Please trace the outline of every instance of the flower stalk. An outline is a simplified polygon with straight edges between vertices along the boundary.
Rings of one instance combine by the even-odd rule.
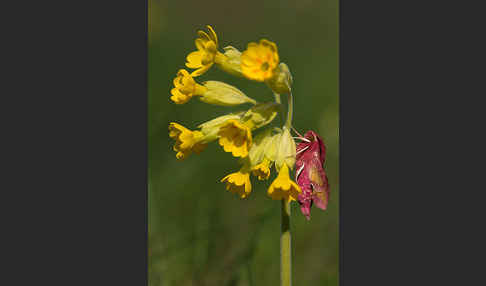
[[[293,99],[292,94],[290,91],[288,94],[288,105],[287,118],[285,124],[286,128],[290,130],[292,126],[293,107]]]
[[[290,207],[290,203],[285,200],[281,200],[281,224],[280,247],[280,274],[281,286],[291,286],[291,243],[290,220],[290,213],[291,215]]]

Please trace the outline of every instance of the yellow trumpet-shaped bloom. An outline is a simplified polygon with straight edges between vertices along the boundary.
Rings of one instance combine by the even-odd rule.
[[[295,200],[296,201],[301,190],[299,186],[295,182],[290,179],[289,174],[289,169],[287,165],[283,164],[276,179],[272,183],[269,188],[267,194],[274,200],[279,200],[284,199],[288,202]]]
[[[223,106],[235,106],[241,104],[247,103],[256,104],[255,100],[245,95],[242,91],[235,87],[226,83],[218,81],[207,81],[203,83],[205,91],[199,99],[205,103]]]
[[[183,104],[190,100],[194,96],[198,95],[202,95],[206,92],[207,88],[201,85],[197,84],[191,75],[185,70],[181,69],[177,74],[173,81],[174,87],[171,91],[172,97],[171,95],[170,99],[177,104]]]
[[[232,119],[239,120],[242,112],[238,113],[232,113],[225,115],[220,116],[203,123],[198,126],[198,127],[205,136],[205,142],[213,141],[218,139],[219,137],[218,133],[219,133],[221,126],[225,124],[226,122],[227,121]]]
[[[192,52],[188,55],[186,59],[187,60],[186,67],[193,69],[197,69],[190,74],[195,77],[203,74],[213,65],[218,54],[221,54],[218,56],[223,56],[222,54],[218,52],[218,39],[216,34],[212,27],[208,25],[207,27],[209,31],[209,33],[202,31],[198,31],[199,36],[195,41],[197,51]]]
[[[262,38],[258,44],[253,42],[248,44],[247,49],[242,53],[241,58],[241,68],[243,75],[249,79],[262,82],[269,79],[273,77],[276,69],[279,63],[279,57],[277,48],[276,44],[272,42]]]
[[[219,137],[219,143],[223,148],[225,152],[231,152],[233,156],[238,157],[246,157],[252,143],[252,137],[251,128],[238,120],[232,119],[225,122],[220,128],[218,133]]]
[[[174,87],[171,91],[172,96],[169,98],[177,104],[183,104],[189,101],[193,96],[198,96],[201,101],[211,104],[225,106],[233,106],[245,103],[257,104],[255,100],[247,96],[237,88],[223,82],[217,81],[205,81],[202,85],[198,84],[186,70],[180,69],[173,81]]]
[[[269,178],[270,174],[270,169],[269,167],[271,162],[266,158],[264,158],[263,161],[254,167],[252,168],[252,172],[254,176],[255,176],[260,180],[265,180]]]
[[[224,177],[221,181],[226,183],[226,189],[231,192],[239,195],[242,199],[247,197],[251,192],[251,187],[250,174],[247,167],[243,167],[240,171],[230,174]]]
[[[192,131],[177,123],[171,122],[169,125],[169,136],[177,141],[176,142],[172,149],[177,152],[176,156],[178,160],[183,160],[189,156],[193,152],[197,154],[204,150],[207,145],[201,142],[204,137],[201,131]]]

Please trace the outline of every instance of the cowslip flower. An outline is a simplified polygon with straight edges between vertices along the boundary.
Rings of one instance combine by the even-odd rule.
[[[190,154],[195,153],[197,154],[203,151],[208,143],[212,141],[217,140],[220,127],[227,121],[233,119],[239,119],[245,112],[241,112],[236,114],[230,114],[218,117],[209,121],[199,125],[200,130],[193,131],[188,129],[180,124],[173,122],[169,123],[169,136],[176,140],[172,150],[177,151],[176,158],[182,160],[186,159]]]
[[[200,131],[192,131],[177,123],[173,122],[169,124],[169,136],[177,141],[173,148],[177,153],[176,158],[183,160],[192,153],[198,153],[202,151],[207,143],[219,139],[219,143],[225,152],[230,152],[236,157],[240,157],[245,158],[248,154],[253,141],[252,134],[252,130],[259,128],[268,124],[275,118],[277,112],[278,104],[272,103],[266,103],[262,104],[258,104],[246,111],[242,111],[221,116],[199,125]]]
[[[198,125],[198,128],[200,128],[202,133],[205,134],[206,137],[208,141],[213,141],[219,138],[218,134],[221,127],[223,125],[228,121],[231,120],[240,120],[245,111],[239,111],[241,112],[232,113],[217,117],[213,119]]]
[[[199,131],[192,131],[177,123],[173,122],[169,124],[169,136],[177,141],[172,149],[177,152],[176,156],[180,161],[186,158],[193,152],[197,154],[201,152],[206,148],[206,144],[202,143],[202,139],[204,138],[203,133]]]
[[[248,158],[250,162],[251,170],[252,174],[260,180],[265,180],[269,178],[271,171],[272,164],[275,159],[274,152],[271,151],[276,149],[273,143],[274,143],[274,139],[279,135],[280,129],[275,128],[273,129],[268,129],[262,132],[255,137],[255,141],[250,150]]]
[[[208,33],[202,31],[198,31],[199,36],[195,41],[197,51],[191,52],[186,58],[186,65],[188,68],[195,69],[191,74],[194,78],[203,74],[215,64],[224,71],[239,77],[243,77],[240,65],[241,52],[231,46],[223,47],[224,53],[222,53],[218,50],[219,44],[217,35],[211,26],[207,25]]]
[[[248,125],[238,120],[228,120],[220,129],[218,135],[220,136],[219,143],[223,148],[225,152],[231,152],[233,156],[238,157],[246,157],[252,143],[252,139],[251,126]]]
[[[295,182],[290,179],[289,172],[289,167],[284,163],[280,169],[279,173],[277,178],[273,181],[268,190],[268,195],[274,200],[280,200],[284,199],[287,203],[291,201],[296,201],[301,190],[299,186]]]
[[[265,103],[263,104],[258,104],[251,108],[245,113],[241,117],[239,120],[228,120],[222,125],[218,133],[219,137],[219,143],[223,148],[225,152],[231,152],[234,157],[246,157],[249,153],[250,148],[253,140],[252,131],[268,124],[274,119],[277,113],[278,104],[272,103]]]
[[[276,137],[279,137],[281,130],[277,128],[269,128],[259,133],[254,139],[254,141],[250,149],[247,157],[240,159],[240,163],[243,165],[239,172],[233,173],[223,178],[221,181],[226,183],[226,189],[237,194],[242,198],[246,198],[251,192],[251,188],[250,173],[262,180],[267,179],[270,174],[270,165],[275,158],[275,152],[270,150],[275,150],[274,142]]]
[[[177,74],[176,78],[173,79],[174,88],[171,89],[171,93],[172,95],[170,99],[177,104],[183,104],[190,100],[194,96],[201,95],[208,89],[203,86],[196,83],[192,76],[184,69],[180,69]]]
[[[269,79],[274,76],[274,72],[277,67],[279,63],[279,57],[277,48],[276,44],[272,42],[262,38],[258,44],[253,42],[249,43],[246,50],[242,53],[241,58],[241,68],[243,75],[249,79],[262,82]]]
[[[267,192],[270,197],[275,200],[281,200],[283,199],[287,202],[298,200],[298,196],[301,191],[300,187],[295,182],[290,179],[289,173],[289,169],[292,169],[295,163],[295,157],[296,151],[295,142],[290,133],[288,128],[284,126],[282,133],[277,139],[275,143],[277,146],[277,150],[275,162],[275,165],[279,173],[277,177],[270,186]]]
[[[269,178],[271,172],[270,169],[271,165],[270,167],[271,162],[268,158],[264,158],[261,162],[254,167],[252,169],[252,174],[258,178],[260,180],[265,180]]]
[[[171,91],[172,96],[170,98],[175,104],[186,104],[192,97],[197,96],[202,101],[209,104],[224,106],[233,106],[246,103],[256,104],[255,100],[247,96],[240,90],[235,87],[220,81],[206,81],[201,84],[196,83],[192,76],[185,70],[181,69],[177,74],[176,78],[173,81],[174,87]]]
[[[296,150],[296,180],[302,191],[298,198],[298,201],[301,207],[301,211],[308,221],[310,219],[310,210],[313,204],[322,210],[326,210],[329,199],[329,188],[327,176],[322,166],[325,162],[326,148],[321,138],[314,131],[308,131],[302,139],[301,137],[302,142],[297,145]]]
[[[190,74],[195,77],[203,74],[210,69],[215,62],[216,57],[224,56],[218,50],[218,38],[215,32],[211,26],[207,25],[209,33],[202,31],[198,31],[199,36],[195,41],[197,51],[192,52],[187,56],[186,61],[187,59],[186,65],[188,68],[197,69]]]
[[[234,194],[238,194],[241,199],[247,198],[250,193],[252,188],[250,178],[250,172],[248,164],[244,164],[238,172],[232,173],[224,177],[221,181],[222,182],[226,183],[226,190],[227,190]]]

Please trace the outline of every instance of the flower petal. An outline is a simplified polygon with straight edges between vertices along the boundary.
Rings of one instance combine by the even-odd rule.
[[[210,25],[207,25],[207,27],[209,31],[209,35],[210,39],[214,41],[218,47],[219,43],[218,45],[218,39],[217,35],[214,30]]]

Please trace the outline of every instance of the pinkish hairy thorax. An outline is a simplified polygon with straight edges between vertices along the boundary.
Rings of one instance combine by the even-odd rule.
[[[310,221],[310,210],[313,204],[322,210],[326,210],[329,198],[329,188],[327,176],[323,168],[323,165],[325,161],[326,149],[322,140],[314,131],[307,131],[304,136],[304,138],[311,142],[303,141],[296,146],[296,181],[303,192],[297,197],[303,214]]]

